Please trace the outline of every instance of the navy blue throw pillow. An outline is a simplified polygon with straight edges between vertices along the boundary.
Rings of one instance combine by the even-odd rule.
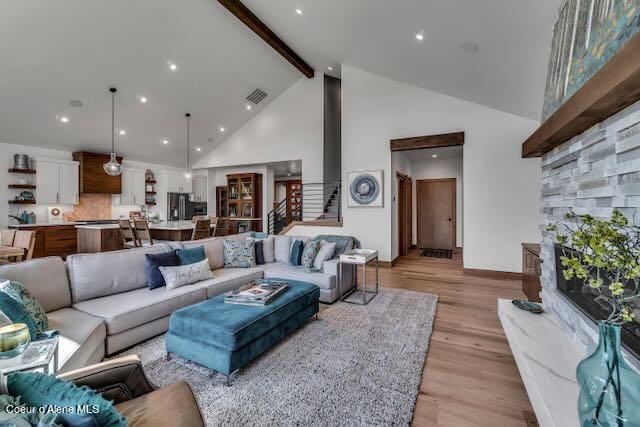
[[[157,254],[145,254],[145,269],[148,287],[151,289],[167,286],[164,279],[158,267],[165,266],[176,266],[181,265],[175,250]]]
[[[261,240],[256,240],[254,243],[255,251],[255,255],[256,265],[261,265],[265,264],[263,250],[263,241]]]
[[[304,246],[303,242],[300,240],[295,240],[291,248],[289,264],[293,266],[301,266],[301,259]]]

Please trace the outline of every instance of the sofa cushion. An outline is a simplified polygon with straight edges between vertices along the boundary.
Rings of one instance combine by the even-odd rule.
[[[166,288],[170,290],[187,285],[194,284],[203,280],[213,278],[213,274],[209,268],[209,263],[207,259],[204,259],[198,262],[184,265],[175,266],[159,267],[161,273],[166,283]]]
[[[276,263],[272,264],[267,264],[267,267],[264,271],[264,278],[278,278],[286,280],[294,280],[306,282],[314,284],[323,289],[333,289],[336,285],[336,276],[331,274],[327,274],[320,272],[311,272],[306,269],[298,267],[298,268],[282,263]]]
[[[263,254],[265,263],[271,263],[275,262],[275,240],[274,236],[270,236],[265,239],[261,239],[263,246]]]
[[[194,241],[190,241],[182,242],[183,247],[186,249],[193,248],[199,246],[204,246],[205,254],[209,260],[210,268],[213,270],[223,267],[224,263],[223,248],[223,242],[224,238],[220,237],[214,237],[210,238]]]
[[[284,235],[282,236],[274,236],[275,242],[274,241],[275,260],[276,262],[285,263],[289,263],[289,257],[291,246],[291,237]]]
[[[207,298],[210,298],[225,292],[231,291],[249,283],[249,281],[263,278],[263,270],[266,265],[250,268],[223,268],[213,271],[215,277],[198,283],[198,285],[206,288],[207,292]]]
[[[181,286],[175,289],[159,288],[152,290],[144,288],[116,294],[81,302],[74,304],[74,308],[91,315],[105,319],[108,335],[112,335],[168,315],[178,309],[206,299],[206,289],[199,284]]]
[[[329,242],[322,240],[320,242],[320,246],[318,252],[314,261],[313,267],[318,270],[322,270],[324,262],[329,260],[333,257],[335,250],[336,246],[336,242]]]
[[[304,248],[302,252],[300,263],[303,267],[308,268],[313,268],[315,259],[319,249],[320,241],[309,240],[304,244]]]
[[[76,303],[141,288],[147,287],[147,283],[145,267],[145,254],[155,254],[166,252],[167,248],[161,244],[148,247],[92,254],[74,254],[67,257],[67,267],[71,289],[73,303]]]
[[[71,295],[67,273],[63,260],[59,257],[47,257],[27,261],[0,266],[0,280],[4,279],[18,282],[23,284],[31,293],[47,312],[71,306]]]
[[[106,328],[103,319],[95,317],[72,308],[64,308],[51,312],[47,313],[51,329],[58,330],[60,334],[59,341],[59,368],[64,368],[64,370],[70,370],[82,367],[89,361],[92,355],[99,346],[104,347],[104,341],[106,338]]]
[[[261,265],[265,264],[263,248],[263,241],[261,240],[255,240],[254,244],[255,250],[255,259],[256,265]]]

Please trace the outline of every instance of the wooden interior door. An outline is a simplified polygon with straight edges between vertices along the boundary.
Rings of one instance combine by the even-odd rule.
[[[397,205],[398,209],[397,216],[398,220],[399,256],[404,256],[408,255],[412,245],[412,183],[411,178],[403,174],[397,173]]]
[[[416,191],[417,215],[417,243],[419,248],[444,249],[451,250],[455,249],[456,235],[456,178],[444,179],[418,180]]]

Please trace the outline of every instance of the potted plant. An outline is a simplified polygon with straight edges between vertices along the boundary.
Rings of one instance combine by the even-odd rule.
[[[634,302],[640,300],[640,227],[630,224],[625,216],[615,209],[608,221],[588,215],[566,214],[566,222],[550,225],[547,229],[562,248],[563,254],[560,259],[565,280],[580,279],[598,302],[608,308],[609,314],[605,319],[598,320],[599,342],[597,349],[577,366],[577,377],[580,388],[578,407],[581,426],[640,426],[640,376],[627,364],[622,355],[620,337],[621,325],[635,320]]]

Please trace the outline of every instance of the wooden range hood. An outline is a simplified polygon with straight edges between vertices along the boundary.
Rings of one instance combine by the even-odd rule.
[[[73,152],[73,160],[80,162],[79,187],[80,193],[113,194],[121,194],[122,190],[121,175],[117,176],[113,176],[107,175],[102,166],[110,160],[110,154],[105,154],[85,152]],[[122,163],[123,157],[117,157],[118,162]]]
[[[539,157],[572,138],[580,134],[618,112],[640,100],[640,32],[630,40],[590,79],[570,98],[562,105],[522,144],[522,158]]]

